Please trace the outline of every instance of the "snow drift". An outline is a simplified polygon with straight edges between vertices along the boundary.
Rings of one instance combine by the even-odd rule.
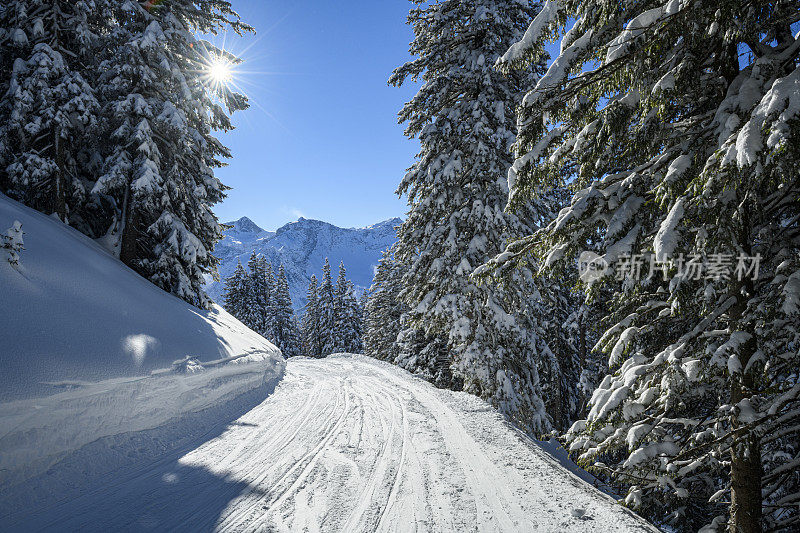
[[[277,348],[218,307],[204,312],[158,289],[104,251],[97,243],[54,219],[34,211],[0,194],[0,231],[20,221],[24,243],[17,266],[0,255],[0,300],[4,311],[0,326],[0,516],[32,500],[53,497],[66,484],[72,487],[77,479],[85,481],[151,454],[158,455],[180,445],[182,439],[203,434],[236,418],[263,400],[284,372],[284,359]],[[79,469],[79,476],[63,474],[68,469]]]
[[[92,240],[51,218],[30,209],[0,194],[0,232],[11,227],[15,220],[22,223],[24,246],[16,269],[4,258],[0,258],[0,300],[4,311],[0,327],[0,401],[43,395],[57,390],[54,386],[67,381],[94,381],[118,377],[147,375],[154,370],[170,368],[174,361],[190,356],[202,362],[237,357],[240,361],[265,361],[279,355],[278,349],[217,306],[209,311],[202,311],[154,286],[118,261]]]

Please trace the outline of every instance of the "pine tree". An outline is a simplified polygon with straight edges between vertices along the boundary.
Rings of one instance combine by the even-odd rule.
[[[135,166],[125,177],[122,194],[117,197],[122,211],[127,214],[120,233],[121,258],[159,286],[193,303],[205,306],[210,303],[202,291],[203,275],[214,272],[218,261],[210,254],[214,244],[221,236],[221,229],[210,207],[224,198],[225,188],[213,174],[213,168],[220,166],[219,157],[229,157],[229,152],[211,134],[212,129],[228,130],[232,128],[228,114],[213,99],[219,97],[230,112],[246,108],[245,98],[223,87],[210,84],[203,76],[204,68],[220,53],[195,37],[192,32],[214,32],[228,26],[238,32],[250,30],[231,11],[229,2],[215,1],[201,6],[185,1],[163,3],[147,11],[139,3],[123,2],[122,10],[134,9],[134,13],[126,13],[128,22],[120,39],[131,53],[120,54],[115,50],[105,63],[110,76],[110,92],[119,94],[111,103],[128,102],[133,95],[140,95],[137,104],[145,105],[141,122],[127,129],[135,139],[141,136],[153,147],[127,157]],[[131,64],[141,66],[142,76],[125,76]],[[113,177],[117,172],[117,157],[112,157],[109,172]],[[142,143],[123,144],[138,151]],[[122,113],[122,122],[129,120],[129,114]],[[105,192],[102,180],[98,192]]]
[[[351,336],[348,341],[346,348],[348,353],[363,354],[363,326],[364,318],[363,301],[359,300],[356,296],[355,288],[352,281],[348,281],[349,288],[348,295],[346,302],[351,323]]]
[[[334,305],[333,309],[334,321],[335,352],[356,353],[361,352],[360,333],[360,314],[352,285],[346,277],[346,269],[342,261],[340,265],[334,293]]]
[[[799,524],[800,473],[797,469],[800,437],[798,324],[800,281],[800,148],[800,41],[790,30],[800,19],[797,1],[645,2],[603,0],[599,2],[548,2],[522,39],[507,51],[498,66],[509,71],[545,57],[544,43],[563,34],[559,56],[527,94],[520,110],[516,162],[510,175],[512,208],[568,181],[576,193],[572,201],[547,228],[520,245],[517,251],[532,250],[553,263],[572,263],[589,243],[596,243],[611,276],[590,285],[590,295],[613,290],[606,330],[596,345],[608,355],[610,371],[592,397],[588,417],[572,426],[567,438],[584,463],[596,461],[628,486],[627,503],[657,522],[678,531],[696,531],[711,520],[710,529],[750,532],[793,529]],[[636,276],[637,261],[650,265],[649,276]]]
[[[530,295],[535,293],[531,271],[514,274],[515,282],[504,285],[479,283],[470,277],[475,269],[500,252],[508,239],[528,234],[543,214],[537,212],[538,206],[530,205],[529,212],[515,215],[504,212],[509,192],[505,177],[513,159],[509,149],[515,138],[514,110],[521,101],[520,89],[531,81],[536,73],[516,72],[504,77],[493,68],[494,61],[522,35],[535,10],[528,3],[510,0],[440,1],[412,10],[408,19],[416,35],[410,51],[417,57],[396,70],[389,83],[399,86],[409,78],[424,80],[420,91],[400,112],[400,121],[407,123],[406,135],[420,139],[421,149],[416,161],[399,186],[398,193],[407,195],[410,208],[407,220],[399,228],[396,256],[407,268],[403,278],[402,297],[410,309],[401,336],[401,352],[398,361],[407,368],[432,378],[440,385],[464,388],[490,401],[524,427],[535,434],[551,425],[544,411],[538,372],[539,357],[546,351],[535,311],[531,313]]]
[[[276,338],[276,319],[278,312],[278,301],[277,297],[278,285],[278,280],[274,277],[272,266],[262,254],[259,258],[258,265],[263,281],[259,302],[262,306],[261,311],[262,322],[261,323],[261,335],[268,339],[272,340]]]
[[[86,147],[90,146],[99,108],[93,89],[86,80],[85,64],[90,63],[97,36],[89,25],[94,6],[92,1],[74,1],[14,0],[0,5],[0,65],[4,73],[0,82],[0,188],[10,196],[46,214],[55,214],[62,221],[69,222],[86,198],[85,182],[88,171],[81,159]]]
[[[395,363],[399,353],[399,348],[397,340],[400,329],[400,320],[406,308],[400,297],[402,271],[399,267],[399,263],[395,260],[393,247],[384,251],[380,260],[364,306],[365,317],[364,324],[364,353],[369,356]]]
[[[231,10],[229,2],[215,1],[199,6],[187,0],[156,4],[129,1],[110,3],[104,16],[121,22],[112,27],[107,37],[109,43],[101,57],[97,83],[102,102],[107,131],[100,133],[109,140],[102,175],[93,189],[94,195],[112,205],[113,219],[107,226],[112,247],[124,262],[161,287],[190,302],[204,307],[211,303],[202,291],[203,275],[215,274],[217,261],[211,254],[214,243],[222,237],[221,229],[210,207],[223,199],[225,188],[213,174],[213,169],[221,165],[219,158],[231,155],[211,134],[212,130],[232,129],[228,113],[247,108],[246,99],[223,86],[211,83],[204,74],[215,57],[223,53],[195,37],[195,33],[214,33],[228,26],[238,33],[249,30]]]
[[[602,314],[597,304],[586,302],[586,295],[581,292],[569,295],[569,301],[562,308],[568,314],[559,327],[557,333],[552,334],[549,338],[557,337],[559,344],[554,344],[556,353],[566,355],[570,360],[569,364],[560,366],[569,369],[568,373],[562,374],[561,385],[565,401],[563,407],[566,416],[561,424],[556,424],[557,429],[563,432],[575,421],[586,417],[588,413],[588,402],[602,379],[607,373],[607,359],[598,351],[593,349],[600,336],[601,330],[600,321]],[[560,315],[559,320],[564,316]]]
[[[225,280],[224,307],[230,314],[244,323],[245,312],[244,301],[248,291],[248,277],[240,261],[239,261],[232,275]]]
[[[301,355],[302,349],[300,338],[290,296],[288,283],[283,265],[280,265],[279,272],[276,281],[276,288],[274,294],[275,298],[274,311],[274,337],[276,345],[280,348],[285,358]]]
[[[355,289],[351,281],[347,279],[342,304],[342,308],[343,318],[340,322],[345,326],[343,335],[341,339],[343,351],[347,353],[359,354],[363,353],[363,311],[355,294]]]
[[[254,250],[248,260],[247,271],[247,275],[242,302],[243,316],[242,322],[250,328],[260,334],[263,334],[263,327],[265,319],[265,303],[262,296],[267,290],[264,286],[266,280],[259,267],[259,257]]]
[[[338,274],[334,290],[333,308],[334,326],[333,330],[334,342],[333,352],[345,352],[345,345],[349,336],[349,321],[347,320],[345,299],[347,290],[346,270],[342,261],[339,266]]]
[[[336,352],[339,344],[336,334],[336,327],[335,300],[334,287],[331,276],[331,269],[327,257],[323,269],[322,279],[319,290],[319,321],[321,353],[324,357]]]
[[[15,267],[19,266],[20,256],[21,253],[24,249],[24,244],[22,226],[21,221],[15,220],[11,227],[6,232],[2,237],[2,244],[1,248],[6,252],[8,262]]]
[[[212,83],[205,73],[216,56],[235,63],[238,59],[195,37],[228,29],[238,33],[250,31],[225,0],[152,2],[99,0],[14,0],[0,5],[0,67],[5,75],[0,80],[0,190],[45,213],[53,213],[86,234],[107,244],[124,262],[157,285],[194,304],[205,307],[211,303],[202,290],[205,275],[215,276],[217,261],[210,252],[223,233],[210,207],[223,199],[225,188],[214,176],[214,170],[230,153],[211,133],[232,128],[228,114],[247,107],[246,99],[223,85]]]
[[[322,351],[320,321],[321,314],[318,293],[319,288],[316,276],[312,274],[307,294],[307,302],[302,322],[302,337],[306,352],[309,357],[320,358],[323,356]]]

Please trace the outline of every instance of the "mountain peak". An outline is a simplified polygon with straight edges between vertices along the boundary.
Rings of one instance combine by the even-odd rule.
[[[349,279],[354,285],[358,294],[368,289],[372,283],[375,267],[379,262],[383,251],[391,246],[396,240],[394,227],[402,221],[396,218],[383,221],[365,228],[342,228],[324,221],[301,217],[280,227],[274,232],[247,232],[246,227],[256,226],[245,217],[232,223],[234,227],[226,238],[217,243],[213,254],[220,259],[219,272],[223,279],[231,275],[240,260],[244,265],[252,253],[261,254],[271,263],[274,270],[284,264],[294,309],[300,313],[306,304],[306,295],[311,275],[319,277],[326,258],[335,266],[344,261]],[[208,294],[219,302],[224,288],[222,283],[209,280],[207,287]]]
[[[403,219],[398,217],[393,217],[395,218],[388,219],[374,224],[363,229],[371,229],[384,228],[388,227],[393,229],[403,223]]]
[[[328,226],[332,228],[336,228],[331,224],[323,221],[301,217],[299,217],[296,221],[290,222],[285,224],[276,230],[276,234],[279,235],[283,234],[288,231],[295,230],[304,230],[309,229],[317,231],[320,228]]]
[[[233,222],[230,222],[225,225],[232,225],[234,229],[239,232],[254,233],[265,231],[252,221],[252,220],[245,216]]]

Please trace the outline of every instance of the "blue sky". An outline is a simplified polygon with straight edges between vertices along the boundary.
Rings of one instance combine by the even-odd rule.
[[[416,93],[413,85],[397,88],[386,85],[392,70],[410,58],[407,48],[413,33],[405,22],[411,2],[404,0],[341,3],[322,0],[233,0],[234,9],[258,31],[254,37],[219,36],[213,41],[241,54],[246,62],[238,68],[237,83],[251,99],[251,109],[233,115],[237,130],[218,136],[234,152],[228,166],[216,172],[224,184],[233,187],[225,201],[214,208],[222,222],[247,216],[265,229],[272,230],[300,216],[324,220],[343,227],[364,226],[405,213],[405,202],[393,193],[418,149],[417,141],[406,139],[396,117],[400,107]]]

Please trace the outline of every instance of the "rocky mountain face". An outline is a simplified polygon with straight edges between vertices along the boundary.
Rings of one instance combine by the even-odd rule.
[[[245,267],[252,251],[265,256],[276,271],[282,263],[286,271],[292,300],[295,311],[301,314],[306,302],[306,293],[311,275],[321,276],[322,267],[327,256],[331,264],[334,281],[337,274],[339,262],[344,262],[348,277],[354,284],[359,295],[369,288],[382,251],[392,245],[396,240],[395,227],[403,221],[397,217],[363,228],[341,228],[325,222],[301,218],[280,228],[275,232],[264,231],[246,216],[236,221],[225,224],[233,227],[227,231],[224,239],[217,244],[214,254],[222,260],[219,269],[221,279],[231,275],[239,260]],[[206,287],[208,294],[221,304],[224,282],[209,282]]]

